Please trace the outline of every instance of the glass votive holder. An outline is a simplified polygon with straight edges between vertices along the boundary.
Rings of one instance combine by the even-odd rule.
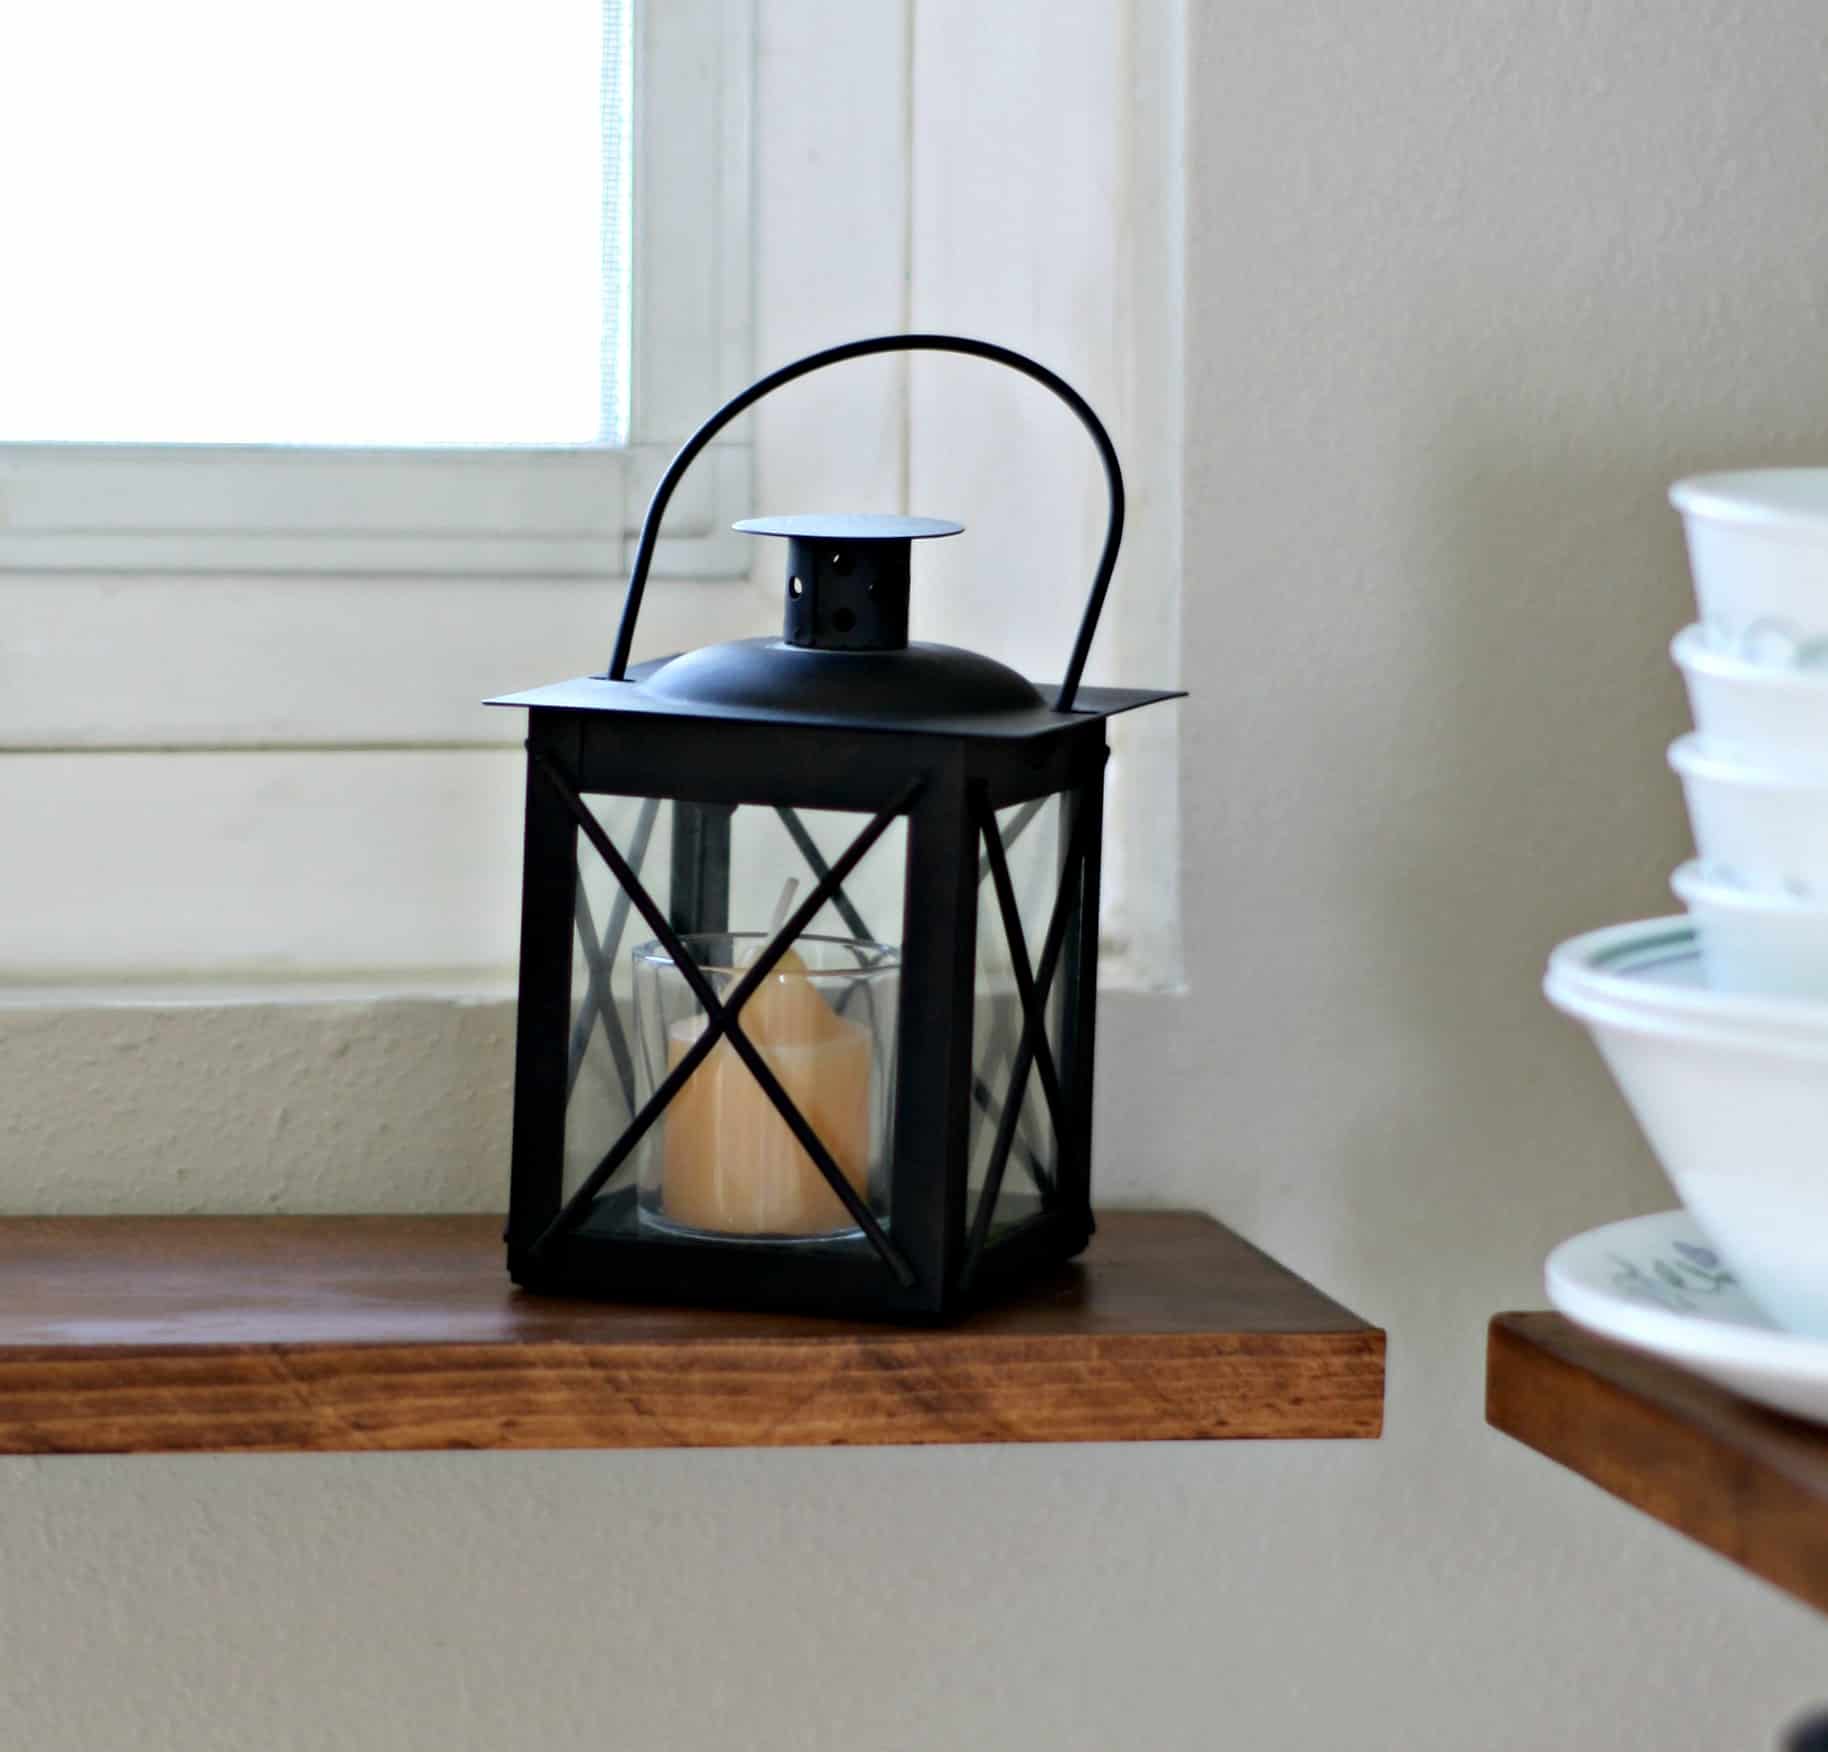
[[[739,1012],[739,1024],[841,1171],[880,1221],[887,1222],[887,1166],[893,1122],[899,955],[891,945],[805,935],[769,974]],[[693,1236],[771,1241],[828,1239],[859,1233],[854,1219],[727,1038],[718,1040],[659,1116],[642,1153],[638,1196],[643,1223]],[[664,946],[654,940],[632,950],[637,1106],[644,1103],[698,1040],[708,1021],[700,1001]],[[769,940],[767,933],[692,933],[680,939],[717,998],[725,1000]]]

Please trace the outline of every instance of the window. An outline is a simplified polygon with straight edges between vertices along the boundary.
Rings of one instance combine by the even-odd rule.
[[[361,992],[410,990],[440,969],[462,990],[486,989],[514,965],[523,719],[480,700],[599,665],[607,657],[637,523],[668,456],[706,414],[754,376],[751,275],[761,276],[769,325],[765,364],[847,335],[906,326],[985,334],[1031,350],[1085,391],[1115,431],[1133,489],[1123,564],[1092,679],[1172,685],[1179,599],[1180,323],[1178,35],[1172,12],[1110,10],[1091,34],[990,30],[1001,42],[1043,45],[1043,77],[976,86],[959,80],[980,49],[904,0],[879,8],[771,0],[765,54],[757,56],[751,0],[626,0],[633,88],[623,442],[384,447],[0,441],[0,989],[346,980]],[[777,579],[745,591],[753,551],[726,524],[757,510],[848,504],[957,514],[972,534],[924,563],[917,635],[983,649],[1044,680],[1057,675],[1102,524],[1095,462],[1075,424],[1031,387],[972,363],[909,369],[860,365],[735,427],[693,469],[672,502],[641,629],[645,653],[765,630],[779,616]],[[1152,988],[1177,980],[1177,786],[1172,712],[1118,721],[1105,870],[1108,978]],[[771,444],[763,491],[751,491],[751,445],[759,426]],[[20,26],[0,16],[0,80]],[[750,176],[756,129],[768,175]]]

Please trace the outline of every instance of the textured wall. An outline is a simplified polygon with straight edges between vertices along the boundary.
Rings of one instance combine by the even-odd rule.
[[[276,1005],[195,1003],[179,1006],[0,1008],[0,1211],[18,1213],[495,1210],[503,1208],[513,1067],[511,1002],[429,1000]]]
[[[1104,1013],[1101,1172],[1108,1195],[1212,1208],[1392,1331],[1388,1436],[1378,1444],[760,1454],[0,1463],[0,1737],[55,1752],[126,1748],[845,1748],[1572,1748],[1761,1746],[1802,1702],[1828,1696],[1828,1631],[1816,1618],[1481,1427],[1481,1326],[1490,1309],[1535,1301],[1542,1252],[1565,1233],[1671,1201],[1587,1045],[1536,996],[1541,958],[1568,931],[1659,909],[1685,834],[1660,750],[1683,716],[1660,646],[1688,614],[1681,552],[1661,486],[1691,466],[1821,455],[1825,16],[1812,4],[1228,3],[1194,8],[1190,95],[1184,764],[1189,996],[1114,1000]],[[499,1009],[395,1008],[0,1019],[8,1202],[78,1205],[483,1203],[499,1152],[506,1037]],[[334,1139],[360,1184],[327,1180],[311,1142]],[[915,425],[920,448],[971,439]]]

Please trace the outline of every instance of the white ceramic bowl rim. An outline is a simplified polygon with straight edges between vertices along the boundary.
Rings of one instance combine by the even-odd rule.
[[[1669,654],[1678,668],[1687,673],[1779,691],[1828,695],[1828,669],[1799,667],[1793,664],[1776,665],[1757,662],[1720,650],[1710,643],[1706,628],[1697,622],[1685,627],[1670,641]]]
[[[1544,980],[1544,996],[1555,1007],[1592,1027],[1601,1027],[1654,1040],[1702,1047],[1716,1052],[1828,1062],[1828,1023],[1812,1034],[1735,1027],[1729,1022],[1707,1022],[1672,1016],[1644,1006],[1607,1003],[1577,985],[1551,978]]]
[[[1700,732],[1689,732],[1671,743],[1667,751],[1668,763],[1680,776],[1730,784],[1743,789],[1768,789],[1801,793],[1816,792],[1828,793],[1828,772],[1800,767],[1788,768],[1772,765],[1755,765],[1734,759],[1717,749]]]
[[[1701,905],[1720,911],[1787,919],[1803,924],[1828,924],[1828,899],[1819,902],[1784,893],[1758,891],[1715,880],[1708,875],[1707,866],[1697,859],[1682,863],[1670,876],[1670,887],[1686,905]]]
[[[1713,472],[1682,478],[1669,487],[1669,502],[1686,517],[1752,526],[1762,529],[1828,540],[1828,467],[1786,467]]]
[[[1828,1056],[1828,1001],[1797,997],[1730,993],[1648,977],[1664,968],[1695,965],[1699,957],[1697,926],[1683,915],[1619,924],[1577,936],[1557,946],[1550,955],[1543,990],[1551,1003],[1585,1020],[1603,1020],[1639,1033],[1666,1034],[1742,1048],[1770,1047],[1776,1050]]]

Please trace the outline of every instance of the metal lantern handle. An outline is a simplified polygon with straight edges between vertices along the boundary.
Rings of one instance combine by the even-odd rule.
[[[848,342],[809,355],[769,373],[726,403],[693,433],[674,456],[653,495],[643,521],[607,679],[624,680],[636,623],[665,509],[676,486],[694,460],[724,426],[772,391],[826,366],[887,352],[948,352],[984,359],[1007,367],[1042,384],[1074,411],[1096,446],[1105,473],[1109,502],[1106,532],[1097,570],[1073,647],[1071,659],[1053,705],[1055,712],[1071,712],[1114,569],[1123,531],[1125,501],[1121,469],[1108,433],[1085,399],[1059,376],[1025,355],[987,341],[944,334],[917,333],[880,336]]]

